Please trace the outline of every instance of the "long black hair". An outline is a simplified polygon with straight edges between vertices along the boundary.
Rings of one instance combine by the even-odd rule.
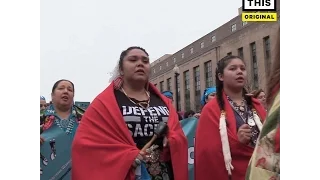
[[[237,56],[229,55],[227,56],[226,56],[217,62],[217,66],[215,75],[216,77],[216,96],[219,106],[221,110],[225,110],[223,96],[223,81],[220,81],[219,76],[219,74],[223,74],[223,72],[225,68],[230,62],[231,60],[235,59],[239,59],[243,61],[245,63],[243,59]],[[243,90],[243,96],[245,99],[248,105],[248,108],[252,109],[252,101],[251,97],[245,95],[249,93],[247,91],[244,87]]]

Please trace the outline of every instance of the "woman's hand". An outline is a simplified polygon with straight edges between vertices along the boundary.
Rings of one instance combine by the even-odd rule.
[[[169,141],[167,137],[165,136],[163,139],[163,147],[168,147],[169,145]]]
[[[135,168],[141,164],[137,164],[136,162],[136,158],[137,159],[141,161],[143,161],[144,160],[145,152],[142,151],[141,150],[135,159],[132,165],[133,168]]]
[[[248,124],[244,124],[241,126],[240,127],[237,134],[238,138],[239,141],[244,144],[248,144],[251,138],[251,130],[249,125]]]

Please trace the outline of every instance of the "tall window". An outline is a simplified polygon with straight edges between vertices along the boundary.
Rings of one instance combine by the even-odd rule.
[[[177,111],[180,111],[181,109],[181,103],[180,98],[181,100],[180,95],[180,75],[178,75],[177,78],[177,84],[178,94],[177,98],[178,104]]]
[[[214,42],[216,41],[216,36],[214,34],[211,38],[211,41]]]
[[[209,61],[204,64],[205,66],[205,75],[206,89],[207,87],[211,87],[213,86],[213,82],[212,69],[212,64],[211,60]]]
[[[185,100],[185,111],[187,111],[191,109],[190,104],[190,80],[189,71],[186,71],[182,74],[184,74],[184,80],[185,96],[184,94]]]
[[[244,56],[243,53],[243,47],[239,48],[238,49],[238,55],[242,60]]]
[[[264,50],[265,62],[266,74],[269,74],[270,69],[271,65],[271,59],[270,44],[270,39],[268,35],[267,37],[266,37],[262,40],[264,40]]]
[[[204,48],[204,42],[201,42],[200,47],[203,48]]]
[[[160,92],[163,92],[164,90],[164,81],[161,81],[160,84]]]
[[[194,86],[195,92],[195,111],[200,111],[200,102],[201,94],[200,79],[200,70],[199,66],[193,68],[194,76],[194,84],[195,88]]]
[[[252,65],[253,77],[252,75],[253,81],[253,88],[255,89],[259,88],[259,80],[258,67],[256,53],[256,46],[255,42],[254,42],[250,44],[251,52]]]
[[[233,32],[236,31],[236,24],[233,24],[231,27],[231,31]]]
[[[171,83],[171,78],[168,78],[167,81],[167,90],[170,91],[172,90]]]

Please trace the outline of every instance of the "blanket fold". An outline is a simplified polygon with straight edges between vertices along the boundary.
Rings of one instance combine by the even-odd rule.
[[[99,94],[90,105],[83,116],[75,137],[72,148],[72,180],[103,180],[107,179],[118,180],[134,180],[135,177],[134,170],[131,166],[140,151],[136,146],[123,118],[114,94],[114,81],[100,94]],[[150,83],[149,90],[159,96],[166,104],[170,113],[168,123],[169,130],[167,136],[169,143],[169,149],[164,154],[166,159],[171,159],[174,172],[174,178],[180,180],[188,180],[187,153],[187,140],[183,133],[175,110],[168,99],[161,95],[159,91]]]
[[[204,180],[208,179],[217,180],[228,180],[228,173],[226,169],[222,149],[221,137],[219,130],[219,122],[221,113],[216,97],[206,105],[201,114],[196,131],[195,144],[195,162],[194,166],[195,170],[195,180]],[[225,108],[227,125],[227,130],[233,166],[235,170],[232,170],[232,180],[245,180],[246,169],[254,149],[251,147],[243,144],[239,142],[237,135],[236,122],[233,110],[227,99],[226,95],[223,94],[225,104]],[[257,99],[252,99],[254,108],[257,112],[262,122],[266,116],[266,112],[264,108]]]

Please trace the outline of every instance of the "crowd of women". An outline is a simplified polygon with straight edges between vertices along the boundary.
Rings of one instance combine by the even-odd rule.
[[[280,179],[280,52],[279,39],[275,52],[272,71],[268,82],[266,94],[261,90],[252,93],[246,91],[247,69],[244,60],[236,56],[227,56],[218,61],[215,75],[217,87],[207,88],[201,101],[203,105],[201,113],[196,116],[200,118],[198,122],[195,139],[195,160],[194,171],[195,177],[188,177],[187,151],[188,147],[186,138],[179,123],[179,115],[172,104],[172,100],[166,97],[166,93],[162,94],[149,80],[150,66],[149,56],[146,50],[140,47],[131,47],[121,53],[116,73],[110,85],[94,99],[85,112],[73,104],[75,85],[69,80],[59,80],[53,86],[51,96],[53,102],[46,107],[43,96],[40,100],[40,108],[44,107],[40,117],[41,131],[40,139],[41,143],[50,140],[42,137],[43,133],[51,129],[57,129],[72,138],[72,145],[70,143],[72,163],[71,176],[73,180],[102,180],[106,179],[117,180],[151,179],[156,180],[186,180],[190,179],[201,180],[213,179],[222,180],[247,180]]]

